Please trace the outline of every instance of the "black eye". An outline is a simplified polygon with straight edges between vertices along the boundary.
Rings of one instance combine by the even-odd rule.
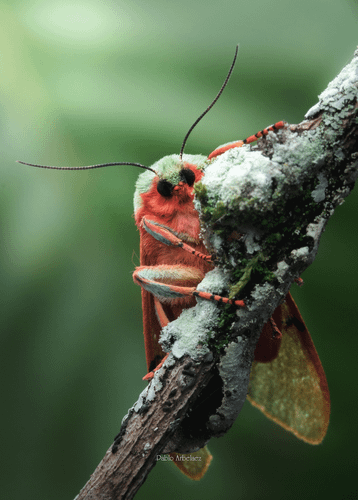
[[[195,178],[195,174],[191,169],[185,168],[181,170],[180,174],[184,181],[190,186],[191,186],[194,184]]]
[[[173,185],[171,183],[164,179],[160,179],[157,185],[157,190],[159,194],[165,197],[170,197],[172,194],[173,189]]]

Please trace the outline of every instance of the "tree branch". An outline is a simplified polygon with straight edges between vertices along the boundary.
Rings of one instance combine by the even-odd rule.
[[[213,436],[223,435],[232,425],[245,401],[255,346],[263,326],[286,295],[292,283],[314,260],[321,236],[334,210],[351,191],[358,176],[358,121],[357,117],[358,55],[357,50],[353,59],[320,96],[319,103],[309,110],[304,121],[298,125],[288,125],[276,134],[271,133],[254,146],[232,149],[208,164],[201,184],[196,188],[197,208],[201,216],[203,235],[207,248],[213,251],[219,265],[207,275],[200,285],[201,290],[218,293],[230,293],[245,300],[246,308],[232,311],[201,299],[195,307],[185,311],[164,329],[162,343],[170,356],[124,419],[113,449],[109,448],[104,458],[76,499],[132,499],[156,462],[157,455],[174,451],[187,453],[201,447]]]

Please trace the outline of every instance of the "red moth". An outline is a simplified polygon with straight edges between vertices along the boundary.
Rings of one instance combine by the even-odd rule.
[[[185,137],[180,154],[165,157],[149,168],[136,163],[112,163],[82,167],[52,167],[28,164],[33,166],[71,170],[98,168],[111,165],[133,165],[149,170],[140,176],[137,182],[135,196],[135,220],[140,232],[140,265],[133,274],[134,281],[141,286],[145,349],[148,372],[144,379],[151,380],[154,371],[162,365],[165,355],[159,343],[161,329],[178,317],[182,311],[195,305],[196,297],[233,304],[238,307],[244,307],[243,300],[234,300],[196,290],[206,273],[215,267],[200,237],[200,224],[198,214],[194,207],[194,186],[204,175],[205,164],[226,151],[252,142],[271,131],[285,127],[283,122],[279,122],[244,140],[228,144],[213,151],[208,157],[187,155],[183,156],[183,150],[190,132],[215,103],[225,87],[233,69],[237,54],[237,47],[235,56],[227,77],[215,100],[195,122]],[[319,444],[326,434],[330,411],[329,393],[325,374],[309,333],[290,294],[288,294],[283,304],[278,307],[263,329],[255,351],[255,359],[251,370],[248,400],[268,417],[310,444]],[[205,446],[199,451],[187,455],[175,453],[171,454],[172,461],[191,479],[201,479],[209,466],[212,456]]]

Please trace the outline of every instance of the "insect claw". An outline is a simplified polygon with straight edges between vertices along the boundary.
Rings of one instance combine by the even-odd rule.
[[[157,366],[156,366],[154,370],[150,372],[141,379],[143,380],[147,380],[149,381],[153,379],[154,375],[155,372],[161,368],[168,357],[169,355],[169,353],[167,353]]]

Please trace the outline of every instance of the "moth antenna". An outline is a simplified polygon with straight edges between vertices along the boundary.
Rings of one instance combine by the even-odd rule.
[[[187,140],[192,131],[200,121],[208,112],[213,106],[217,101],[225,88],[232,73],[237,57],[239,47],[238,43],[235,50],[235,54],[230,68],[226,78],[220,90],[215,98],[205,111],[200,115],[190,128],[187,133],[182,144],[179,156],[182,161],[182,157]]]
[[[101,164],[92,165],[88,166],[72,167],[63,167],[43,165],[36,164],[32,164],[25,162],[17,160],[17,162],[26,165],[34,167],[49,169],[66,170],[82,170],[100,168],[109,166],[122,165],[130,165],[145,169],[151,171],[157,175],[158,175],[155,170],[151,168],[138,163],[126,162],[117,162]]]

